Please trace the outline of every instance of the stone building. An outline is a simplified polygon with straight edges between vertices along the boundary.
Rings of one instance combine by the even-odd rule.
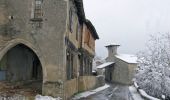
[[[105,80],[109,82],[114,82],[123,84],[128,85],[132,84],[133,82],[132,80],[134,76],[133,77],[136,67],[137,69],[137,57],[133,55],[122,54],[118,54],[117,52],[117,48],[121,45],[109,45],[105,47],[108,49],[108,57],[106,59],[106,63],[103,64],[97,67],[99,71],[102,70],[102,71],[104,70],[106,71],[101,73],[105,73]]]
[[[31,79],[39,83],[38,87],[33,87],[40,91],[44,95],[48,95],[56,97],[62,97],[64,100],[67,99],[77,92],[86,90],[94,87],[95,83],[95,77],[91,76],[92,62],[95,52],[95,40],[99,38],[94,27],[90,21],[86,19],[83,6],[83,0],[23,0],[0,0],[0,60],[0,80],[14,83],[18,82],[23,83],[30,82]],[[91,82],[91,85],[86,86],[86,82]]]

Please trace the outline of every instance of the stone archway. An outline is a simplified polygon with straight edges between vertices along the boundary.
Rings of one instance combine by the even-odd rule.
[[[0,66],[5,72],[5,77],[3,81],[6,84],[8,83],[9,86],[9,84],[14,86],[11,87],[15,87],[16,86],[20,88],[34,89],[37,93],[42,93],[43,84],[44,78],[44,68],[42,62],[41,64],[42,58],[40,60],[40,58],[37,51],[32,45],[25,41],[21,40],[14,40],[7,43],[7,44],[0,52]],[[2,83],[2,80],[0,80],[1,81]],[[22,87],[19,87],[20,86]]]

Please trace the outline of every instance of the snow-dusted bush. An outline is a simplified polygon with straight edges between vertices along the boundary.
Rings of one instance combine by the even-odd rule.
[[[160,98],[162,94],[168,96],[170,96],[170,58],[170,34],[168,33],[164,34],[160,34],[152,35],[150,39],[150,41],[148,41],[146,50],[142,52],[139,53],[138,56],[139,67],[137,71],[136,78],[136,80],[140,87],[145,90],[148,94]]]

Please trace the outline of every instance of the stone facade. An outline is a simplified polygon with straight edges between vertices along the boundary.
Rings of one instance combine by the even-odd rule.
[[[129,55],[121,55],[117,53],[117,49],[119,45],[108,45],[110,46],[106,46],[108,50],[109,55],[106,59],[107,62],[111,62],[115,63],[113,65],[109,65],[105,67],[105,77],[106,81],[119,83],[122,84],[129,85],[133,84],[133,83],[132,79],[134,78],[135,70],[137,67],[137,58],[135,56]]]
[[[133,84],[132,78],[133,79],[134,78],[135,70],[137,67],[137,63],[129,63],[118,58],[114,59],[116,60],[116,62],[112,70],[112,82],[115,82],[127,85],[129,85]]]
[[[34,79],[34,76],[38,80],[42,80],[42,94],[56,97],[59,96],[66,99],[79,91],[78,87],[79,83],[78,81],[79,75],[87,75],[91,76],[91,63],[95,53],[95,40],[99,38],[93,26],[85,17],[82,0],[76,1],[78,0],[23,0],[0,0],[0,59],[7,59],[2,61],[2,63],[6,63],[6,74],[11,73],[6,77],[15,80],[12,82],[30,80]],[[27,69],[30,69],[26,73],[29,73],[25,77],[25,73],[15,74],[23,71]],[[88,46],[85,42],[84,38],[90,38],[88,41]],[[40,68],[35,67],[35,71],[33,71],[34,67],[32,66],[42,66]],[[25,68],[22,69],[18,66],[23,66],[21,65],[24,64]],[[15,75],[15,78],[8,76],[13,74]],[[19,77],[20,74],[24,74],[24,77]],[[72,87],[69,91],[67,88],[71,86]],[[89,59],[88,61],[84,60],[85,58]],[[12,71],[11,71],[7,68],[12,68]],[[23,62],[19,65],[18,62]],[[36,75],[29,75],[33,73]],[[23,53],[19,52],[23,50]],[[27,57],[28,61],[25,57]],[[86,74],[83,72],[87,72]]]

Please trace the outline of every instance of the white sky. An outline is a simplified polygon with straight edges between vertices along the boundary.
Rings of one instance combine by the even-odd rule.
[[[106,57],[107,55],[107,51],[104,46],[108,45],[109,44],[119,44],[122,46],[118,49],[119,53],[123,53],[134,54],[141,50],[143,50],[150,34],[154,34],[159,32],[163,33],[168,32],[170,32],[170,0],[84,0],[84,9],[85,7],[86,18],[91,20],[95,27],[100,37],[100,40],[96,41],[96,54],[102,57]]]

